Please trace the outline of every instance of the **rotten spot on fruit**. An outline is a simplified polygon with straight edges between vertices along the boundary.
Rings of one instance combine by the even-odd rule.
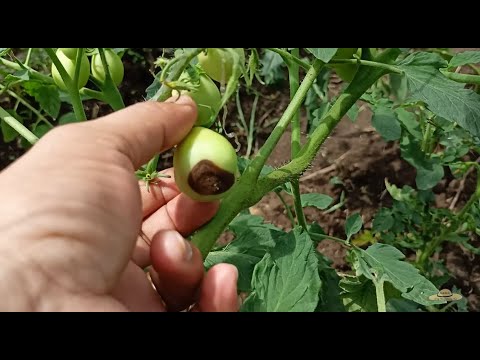
[[[216,195],[224,192],[231,188],[235,181],[235,175],[222,169],[217,166],[212,162],[208,160],[202,160],[193,167],[188,177],[188,183],[193,190],[202,195]]]
[[[462,299],[462,295],[453,293],[448,289],[441,289],[438,294],[436,294],[429,296],[429,299],[434,301],[438,300],[453,301],[457,301],[461,299]]]

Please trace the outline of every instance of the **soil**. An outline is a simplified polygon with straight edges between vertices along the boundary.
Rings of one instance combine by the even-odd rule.
[[[317,222],[328,235],[344,238],[344,222],[347,216],[356,212],[361,213],[366,229],[370,228],[373,216],[380,207],[391,205],[391,199],[385,189],[385,179],[398,186],[409,185],[415,187],[415,169],[401,158],[398,143],[386,143],[372,127],[370,121],[371,113],[359,103],[359,107],[363,108],[355,122],[345,117],[324,144],[315,160],[300,180],[301,193],[324,193],[334,198],[335,203],[339,201],[343,190],[346,201],[343,207],[329,214],[314,208],[306,208],[305,212],[308,222]],[[468,299],[470,311],[480,311],[480,256],[476,256],[454,244],[447,244],[438,258],[444,261],[454,278],[446,285],[457,286]],[[137,53],[146,58],[146,63],[138,61],[136,56],[128,54],[124,57],[126,79],[119,88],[128,105],[143,100],[145,90],[152,82],[151,70],[153,62],[160,53],[159,49],[132,49]],[[275,119],[279,118],[289,102],[288,86],[262,87],[257,88],[261,93],[257,106],[255,142],[253,152],[260,147],[273,129]],[[290,229],[291,225],[283,205],[275,194],[269,193],[251,209],[252,213],[263,216],[266,220],[286,230]],[[231,104],[225,126],[226,132],[232,135],[231,141],[238,149],[239,154],[244,155],[246,150],[246,135],[240,125],[235,104]],[[440,207],[448,207],[459,190],[460,182],[447,173],[442,182],[435,187],[436,205]],[[319,244],[319,251],[332,260],[334,268],[340,271],[349,270],[345,260],[345,249],[335,241],[325,240]],[[269,160],[269,165],[280,166],[290,159],[290,135],[287,130]],[[6,144],[0,141],[0,169],[2,169],[24,152],[17,143]],[[474,188],[475,176],[468,176],[456,204],[456,208],[461,207],[468,199]],[[87,116],[94,118],[110,112],[108,106],[92,101],[87,103]],[[248,122],[255,96],[242,90],[240,98],[244,115]],[[159,165],[163,168],[171,166],[171,153],[166,152]],[[340,81],[333,77],[330,90],[333,94],[339,89]],[[343,185],[334,185],[329,181],[335,176],[343,181]],[[286,197],[287,203],[292,204],[291,198]],[[306,123],[304,113],[302,124]]]

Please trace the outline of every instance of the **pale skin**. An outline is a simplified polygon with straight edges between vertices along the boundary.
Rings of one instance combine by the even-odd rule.
[[[61,126],[49,132],[26,154],[0,173],[0,311],[229,311],[238,311],[237,283],[238,273],[234,265],[218,264],[205,273],[200,252],[184,238],[210,220],[218,209],[218,202],[202,203],[191,200],[176,187],[172,168],[165,171],[172,178],[162,178],[147,191],[145,186],[135,178],[134,171],[156,154],[170,149],[185,137],[195,122],[197,109],[194,102],[186,96],[175,101],[171,99],[164,103],[148,102],[141,103],[96,120]],[[146,241],[139,236],[142,231],[146,236]]]

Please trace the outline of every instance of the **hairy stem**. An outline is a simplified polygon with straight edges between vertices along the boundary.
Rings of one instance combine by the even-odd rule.
[[[440,70],[443,75],[453,81],[466,84],[471,84],[480,85],[480,75],[475,75],[459,73],[456,73],[448,71],[444,71]]]
[[[298,90],[270,135],[251,164],[246,170],[245,174],[252,183],[257,179],[266,161],[277,144],[283,134],[302,104],[308,92],[318,75],[324,63],[317,59],[312,65],[298,89]]]
[[[301,148],[301,135],[300,112],[298,109],[293,116],[291,124],[291,158],[294,159],[298,154]],[[295,211],[298,223],[306,232],[307,230],[307,224],[301,201],[301,194],[298,179],[291,180],[291,185],[294,198],[294,203]],[[299,65],[295,62],[289,62],[288,65],[290,92],[290,99],[292,101],[299,87]],[[299,48],[292,49],[292,55],[298,58],[299,56]]]
[[[287,63],[294,63],[298,65],[304,69],[308,71],[310,68],[310,64],[304,61],[299,58],[299,55],[295,55],[288,52],[288,51],[276,48],[267,48],[267,49],[280,55],[283,59],[287,61]]]
[[[332,66],[338,64],[359,64],[365,66],[373,67],[386,70],[390,73],[403,74],[403,70],[402,70],[396,66],[380,62],[366,60],[354,59],[332,59],[328,64],[327,66]]]
[[[15,118],[12,116],[5,110],[1,107],[0,108],[0,118],[2,119],[10,126],[29,142],[29,143],[33,145],[34,144],[39,140],[38,137],[22,124]]]
[[[242,176],[228,195],[222,201],[219,209],[215,216],[209,223],[198,230],[192,237],[192,243],[198,247],[204,259],[206,257],[218,238],[227,226],[240,211],[248,206],[252,201],[247,194],[251,194],[252,189],[268,157],[271,153],[302,103],[309,89],[318,75],[323,63],[319,61],[315,61],[311,68],[307,73],[294,98],[290,103],[279,121],[269,137],[259,152],[250,164],[245,170]]]
[[[297,178],[304,172],[316,155],[319,149],[323,143],[343,117],[362,95],[382,76],[387,73],[385,69],[373,67],[360,67],[355,77],[342,94],[339,96],[334,104],[322,119],[319,125],[311,135],[300,151],[297,157],[287,164],[258,179],[257,185],[252,198],[252,202],[258,202],[264,194],[272,190],[278,186]],[[399,51],[395,49],[388,49],[378,55],[376,61],[393,61],[398,56]]]

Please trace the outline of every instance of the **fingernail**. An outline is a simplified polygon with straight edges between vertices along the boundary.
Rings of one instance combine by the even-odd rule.
[[[170,231],[166,236],[167,240],[165,245],[166,249],[165,250],[171,258],[173,258],[178,261],[190,261],[193,255],[192,248],[188,241],[185,240],[178,232],[174,231]]]

